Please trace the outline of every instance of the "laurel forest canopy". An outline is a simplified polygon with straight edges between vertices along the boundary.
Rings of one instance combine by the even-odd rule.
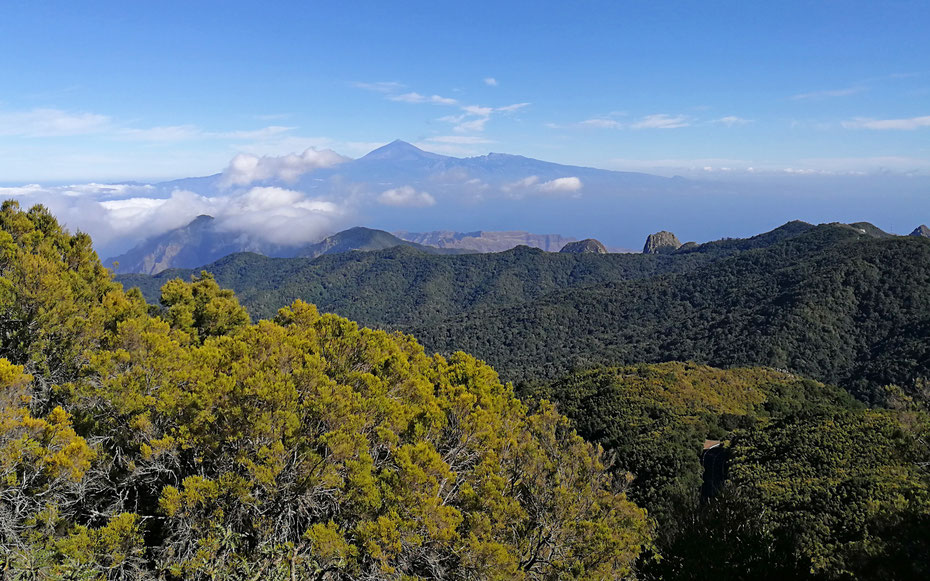
[[[280,311],[274,320],[252,324],[232,292],[221,290],[211,277],[165,285],[161,308],[148,307],[138,291],[124,292],[101,265],[86,234],[68,234],[41,205],[23,212],[15,202],[5,202],[0,213],[0,558],[12,578],[478,579],[614,579],[630,575],[636,559],[653,538],[652,521],[622,491],[628,479],[606,469],[600,449],[577,436],[566,419],[545,402],[530,411],[488,366],[465,354],[429,357],[412,337],[370,330],[299,301]]]

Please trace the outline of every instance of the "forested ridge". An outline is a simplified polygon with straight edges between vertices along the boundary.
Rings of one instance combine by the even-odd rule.
[[[508,380],[553,378],[569,370],[602,364],[694,360],[718,366],[759,365],[781,368],[844,387],[865,401],[880,401],[882,385],[895,383],[915,394],[917,381],[930,377],[930,240],[911,237],[878,238],[847,225],[821,225],[786,240],[717,260],[693,271],[553,293],[532,302],[500,309],[473,311],[437,324],[424,324],[411,330],[428,348],[443,351],[463,349],[491,363]]]
[[[125,290],[100,263],[86,234],[70,234],[40,205],[26,211],[7,201],[0,209],[0,563],[4,579],[312,579],[335,581],[442,579],[482,580],[735,579],[926,579],[930,546],[930,383],[923,378],[923,361],[900,357],[927,343],[923,335],[907,334],[900,350],[882,353],[909,382],[881,384],[866,378],[874,408],[850,396],[848,384],[837,386],[757,364],[721,369],[693,362],[627,363],[596,351],[586,369],[528,375],[516,388],[500,381],[495,369],[462,351],[433,356],[410,335],[366,328],[297,299],[256,324],[234,294],[210,275],[165,281],[151,305],[137,289]],[[905,318],[919,319],[926,247],[863,233],[861,227],[789,225],[763,239],[729,240],[657,259],[681,273],[565,291],[508,309],[484,311],[499,317],[534,305],[557,304],[567,296],[654,287],[714,319],[717,299],[695,293],[702,276],[711,291],[747,310],[814,304],[826,296],[836,308],[853,302],[862,313],[880,312],[891,328]],[[881,279],[882,269],[895,267],[914,285],[909,291]],[[387,252],[340,257],[374,269]],[[794,299],[776,305],[765,302],[778,289],[792,289]],[[784,345],[810,359],[814,342]],[[545,369],[546,361],[523,350],[529,368]],[[853,320],[873,333],[885,328],[862,316]],[[639,308],[645,316],[670,302],[660,303]],[[507,319],[518,330],[533,320]],[[507,255],[523,269],[520,251]],[[519,351],[519,345],[507,341],[498,348]],[[400,248],[399,256],[422,256]]]
[[[374,252],[351,252],[322,256],[315,259],[297,258],[291,259],[269,258],[251,253],[233,254],[200,269],[165,271],[156,275],[122,275],[116,278],[128,287],[138,286],[150,302],[157,302],[162,284],[174,278],[187,280],[205,270],[211,273],[222,286],[232,289],[255,318],[271,318],[279,307],[298,299],[313,303],[326,312],[334,312],[363,324],[394,328],[403,328],[440,320],[477,309],[509,306],[537,299],[553,291],[693,270],[710,261],[795,236],[812,227],[802,222],[792,222],[771,232],[748,239],[725,240],[701,245],[674,255],[614,254],[602,255],[551,253],[527,247],[519,247],[505,252],[454,256],[433,256],[409,247],[398,247]]]

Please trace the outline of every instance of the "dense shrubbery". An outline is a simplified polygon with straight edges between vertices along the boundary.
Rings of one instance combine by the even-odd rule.
[[[650,522],[619,488],[597,449],[574,434],[564,418],[545,405],[531,414],[489,367],[464,354],[428,357],[411,337],[370,330],[297,301],[273,320],[252,325],[233,295],[207,277],[192,283],[172,282],[164,288],[160,312],[153,316],[138,293],[123,293],[100,265],[86,236],[66,234],[42,207],[23,212],[12,202],[0,210],[0,332],[4,333],[0,365],[0,558],[10,578],[262,578],[370,579],[455,578],[543,579],[566,578],[611,579],[625,576],[652,535]]]
[[[925,441],[929,422],[922,408],[896,390],[900,410],[868,411],[841,390],[779,372],[757,368],[722,370],[691,364],[669,363],[585,371],[527,391],[535,397],[548,396],[572,419],[580,434],[604,447],[617,473],[633,473],[629,496],[658,519],[656,546],[658,557],[645,556],[639,567],[645,579],[925,579],[930,572],[925,556],[930,552],[930,450]],[[701,448],[705,438],[725,440],[718,457],[726,458],[727,476],[717,496],[699,498],[702,482]]]

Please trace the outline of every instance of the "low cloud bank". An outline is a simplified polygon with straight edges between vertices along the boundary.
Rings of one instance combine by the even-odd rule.
[[[407,207],[425,207],[435,205],[436,201],[434,197],[427,192],[419,191],[408,185],[387,190],[381,193],[378,197],[379,203],[390,206]]]
[[[318,150],[311,148],[306,150],[301,154],[292,154],[281,156],[257,156],[249,154],[240,154],[235,156],[222,174],[221,183],[222,187],[241,186],[247,186],[259,182],[276,179],[288,183],[293,183],[302,175],[316,169],[331,167],[350,160],[331,150]]]
[[[156,197],[160,192],[152,186],[122,186],[116,189],[112,186],[89,184],[78,186],[43,187],[36,185],[13,188],[0,188],[0,199],[17,199],[24,208],[43,203],[72,231],[84,231],[91,235],[102,259],[118,254],[144,240],[187,224],[199,215],[213,215],[218,229],[244,233],[257,240],[279,245],[292,246],[314,242],[323,236],[347,225],[352,214],[350,200],[336,201],[314,197],[301,192],[278,187],[255,187],[212,196],[204,195],[181,189],[173,190],[163,197]],[[124,197],[112,198],[117,191]]]

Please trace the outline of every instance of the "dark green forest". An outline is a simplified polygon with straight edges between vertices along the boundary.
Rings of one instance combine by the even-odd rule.
[[[409,248],[284,261],[237,254],[208,267],[215,274],[120,278],[147,288],[126,290],[101,264],[87,235],[66,232],[45,208],[4,203],[0,211],[0,564],[4,579],[315,579],[326,581],[445,579],[477,580],[748,579],[926,579],[930,574],[930,424],[927,371],[930,241],[890,237],[860,225],[791,225],[751,239],[718,241],[666,255],[554,255],[523,249],[492,255],[430,256]],[[371,330],[330,311],[344,308],[368,314]],[[319,308],[290,294],[307,291],[329,298]],[[249,281],[244,305],[227,281]]]
[[[840,389],[794,375],[763,368],[716,369],[687,362],[591,369],[524,390],[527,400],[549,398],[568,416],[581,436],[604,447],[616,475],[630,475],[629,498],[647,510],[657,523],[654,553],[641,556],[639,574],[646,579],[922,579],[930,575],[930,501],[926,412],[897,389],[888,388],[892,409],[868,409]],[[725,466],[725,482],[706,483],[703,462],[711,473],[713,460]],[[714,459],[701,454],[705,438],[722,441]]]
[[[405,246],[372,252],[353,251],[306,259],[269,258],[251,253],[234,254],[201,269],[165,271],[156,275],[120,275],[116,279],[128,287],[139,286],[148,302],[157,302],[162,284],[175,278],[189,280],[204,270],[210,272],[223,287],[232,289],[255,318],[271,318],[278,308],[298,299],[314,303],[323,311],[336,313],[366,325],[400,328],[437,321],[477,309],[516,305],[539,298],[553,291],[693,270],[712,260],[757,247],[765,246],[809,229],[809,224],[793,222],[771,232],[750,239],[713,242],[675,255],[610,254],[602,255],[551,253],[523,246],[505,252],[454,256],[433,256]]]
[[[863,401],[880,402],[883,385],[896,384],[913,396],[923,397],[920,382],[930,377],[930,240],[912,237],[876,238],[845,225],[821,225],[786,240],[713,261],[689,272],[631,281],[608,283],[552,293],[540,299],[515,306],[473,311],[439,323],[416,326],[410,329],[428,348],[443,352],[462,349],[490,362],[507,380],[517,381],[556,377],[571,370],[606,364],[692,360],[717,366],[760,365],[783,369],[846,388]]]

